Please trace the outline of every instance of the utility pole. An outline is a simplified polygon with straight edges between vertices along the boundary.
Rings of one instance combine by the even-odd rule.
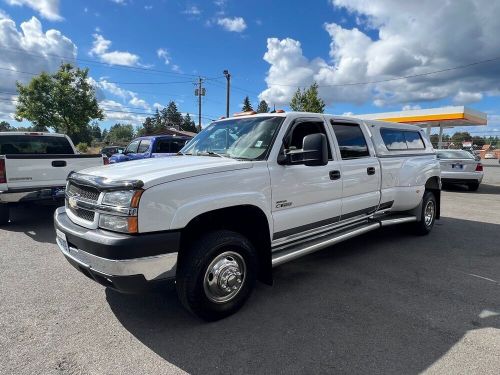
[[[231,75],[228,70],[224,70],[223,73],[225,75],[227,82],[226,102],[226,117],[229,117],[230,98],[230,83]]]
[[[205,96],[206,92],[205,88],[202,87],[203,79],[199,76],[198,83],[198,87],[195,91],[195,96],[198,96],[198,114],[199,120],[198,127],[198,131],[201,131],[202,127],[201,122],[202,124],[202,96]]]

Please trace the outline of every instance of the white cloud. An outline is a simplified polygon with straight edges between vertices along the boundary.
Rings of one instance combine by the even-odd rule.
[[[94,40],[92,48],[89,53],[92,57],[93,56],[99,57],[101,61],[110,64],[130,66],[142,66],[139,62],[139,56],[135,54],[129,52],[123,51],[108,51],[112,43],[111,41],[106,39],[100,34],[96,33],[97,34],[93,34]]]
[[[201,15],[201,11],[197,6],[193,5],[185,9],[182,13],[185,14],[192,16],[197,16]]]
[[[140,124],[144,122],[146,115],[139,114],[133,113],[138,111],[134,111],[120,103],[112,100],[104,100],[99,103],[104,110],[106,115],[106,120],[125,121],[135,124]]]
[[[170,64],[170,57],[169,53],[166,49],[162,48],[159,48],[157,51],[157,56],[161,59],[163,59],[165,64],[168,65]]]
[[[127,0],[109,0],[117,4],[124,5],[128,4],[127,3]]]
[[[403,111],[413,110],[417,110],[421,109],[421,106],[419,105],[413,105],[407,104],[409,105],[404,105],[402,108]]]
[[[145,5],[144,8],[145,10],[149,10],[153,9],[153,5]]]
[[[74,62],[77,54],[77,47],[70,39],[57,30],[51,29],[44,32],[41,23],[35,16],[28,21],[21,23],[18,30],[15,22],[5,15],[0,18],[0,66],[7,69],[0,74],[0,90],[3,99],[12,100],[16,94],[16,81],[26,83],[32,78],[31,74],[20,73],[25,72],[37,74],[43,71],[52,72],[56,71],[62,61]],[[9,118],[15,109],[13,103],[2,100],[0,104],[0,117]]]
[[[220,18],[217,20],[217,24],[221,26],[226,30],[232,32],[240,32],[244,31],[247,27],[245,20],[241,17],[227,18],[228,17],[224,18]]]
[[[500,76],[500,63],[492,62],[446,72],[399,80],[392,80],[399,77],[422,74],[496,57],[494,51],[500,50],[500,39],[496,37],[500,32],[500,25],[495,14],[500,14],[500,3],[487,0],[471,0],[460,2],[444,2],[437,6],[434,0],[411,2],[392,0],[330,0],[335,7],[347,9],[351,16],[359,20],[359,28],[347,29],[335,23],[325,24],[325,29],[331,39],[329,52],[330,62],[320,58],[309,59],[304,56],[299,42],[292,39],[268,39],[268,49],[263,58],[271,65],[266,78],[268,89],[261,93],[261,98],[276,104],[287,104],[296,88],[271,84],[281,84],[295,86],[306,86],[315,81],[321,86],[320,93],[327,103],[344,102],[362,103],[370,101],[379,106],[390,104],[432,101],[456,97],[455,102],[465,101],[469,102],[479,99],[479,95],[498,95],[496,76]],[[361,85],[351,83],[377,81],[390,81]]]
[[[147,102],[146,101],[135,96],[134,96],[129,100],[129,104],[134,107],[138,107],[143,108],[148,110],[151,108]]]
[[[468,104],[480,101],[483,97],[482,93],[478,92],[468,92],[460,91],[453,97],[453,103],[461,105]]]
[[[64,18],[59,14],[59,0],[5,0],[9,5],[22,6],[27,6],[33,9],[39,13],[42,17],[52,21],[59,21]]]
[[[126,101],[133,107],[137,107],[149,110],[152,108],[144,99],[139,98],[138,93],[128,90],[122,88],[115,83],[109,82],[106,78],[102,77],[98,80],[94,80],[90,76],[89,81],[94,87],[96,91],[96,96],[99,102],[105,102],[109,100],[106,93],[110,94],[116,98],[120,98],[122,101]]]

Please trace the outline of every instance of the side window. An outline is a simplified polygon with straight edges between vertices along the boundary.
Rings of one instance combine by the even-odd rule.
[[[170,140],[160,139],[158,141],[157,139],[155,150],[154,152],[157,153],[169,153],[170,151]]]
[[[137,152],[140,153],[145,153],[149,148],[151,143],[152,142],[148,139],[141,141]]]
[[[125,153],[136,153],[140,142],[140,140],[133,140],[127,147]]]
[[[288,135],[284,141],[284,146],[286,150],[295,149],[302,149],[303,145],[303,141],[304,137],[311,134],[315,134],[319,133],[324,134],[327,138],[328,152],[328,156],[329,160],[332,160],[331,148],[328,139],[325,129],[324,122],[315,121],[304,121],[297,124],[293,125],[292,133]]]
[[[415,131],[403,131],[404,135],[408,149],[425,149],[425,146],[423,141],[419,132]]]
[[[187,142],[183,140],[172,140],[170,144],[170,152],[172,153],[176,153],[180,151],[185,144]]]
[[[397,129],[389,129],[385,128],[380,130],[381,135],[384,142],[388,150],[407,150],[408,148],[407,144],[406,139],[402,131]]]
[[[338,142],[342,159],[349,159],[366,157],[370,156],[367,144],[363,133],[358,124],[347,124],[333,123],[332,121],[332,127]]]

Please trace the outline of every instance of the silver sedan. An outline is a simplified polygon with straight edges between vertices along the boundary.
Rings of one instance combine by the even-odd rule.
[[[475,157],[468,152],[463,150],[437,150],[437,156],[440,161],[441,169],[441,179],[443,184],[463,184],[468,186],[469,190],[475,191],[478,189],[483,177],[483,165],[474,158]]]

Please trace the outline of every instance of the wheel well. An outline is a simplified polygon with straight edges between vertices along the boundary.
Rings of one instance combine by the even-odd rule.
[[[224,229],[237,232],[245,236],[253,245],[257,252],[259,259],[259,279],[268,284],[272,283],[271,245],[269,227],[267,217],[261,209],[255,206],[249,205],[241,205],[210,211],[202,214],[192,219],[182,231],[181,238],[181,250],[179,256],[182,257],[182,251],[188,247],[192,241],[196,240],[201,235],[209,231]]]
[[[441,187],[441,182],[439,177],[435,176],[431,177],[426,181],[425,188],[426,191],[430,191],[434,194],[436,201],[437,206],[436,213],[436,219],[440,219]]]

